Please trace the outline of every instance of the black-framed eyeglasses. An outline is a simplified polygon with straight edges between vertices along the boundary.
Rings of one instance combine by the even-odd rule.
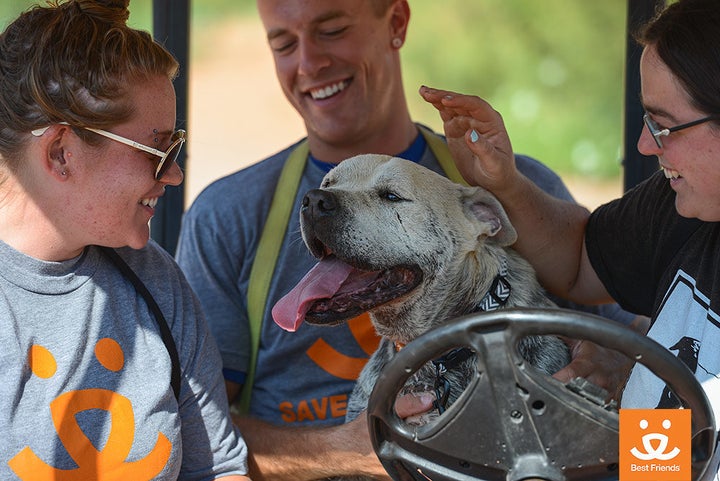
[[[667,136],[671,133],[710,121],[719,119],[720,117],[716,115],[709,116],[693,121],[668,128],[662,128],[650,117],[648,113],[645,113],[643,117],[644,122],[659,148],[664,148],[660,137]]]
[[[184,143],[186,140],[186,131],[181,129],[176,130],[171,136],[171,144],[165,151],[161,151],[105,130],[87,127],[80,127],[82,128],[123,144],[160,157],[155,175],[155,180],[160,180],[177,159]],[[32,135],[40,137],[48,130],[49,126],[31,131]],[[66,122],[58,122],[58,124],[65,125],[71,125]]]

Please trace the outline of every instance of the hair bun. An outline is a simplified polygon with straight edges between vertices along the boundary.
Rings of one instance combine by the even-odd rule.
[[[76,4],[83,13],[112,24],[116,24],[125,25],[129,17],[130,13],[128,8],[130,0],[75,0]]]

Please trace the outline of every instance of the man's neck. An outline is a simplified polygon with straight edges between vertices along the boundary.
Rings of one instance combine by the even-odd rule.
[[[408,148],[418,135],[418,127],[408,118],[402,126],[391,130],[383,129],[378,129],[360,139],[356,139],[352,143],[334,144],[326,142],[308,132],[308,140],[311,153],[315,158],[325,162],[337,164],[343,160],[356,155],[370,153],[394,155]]]

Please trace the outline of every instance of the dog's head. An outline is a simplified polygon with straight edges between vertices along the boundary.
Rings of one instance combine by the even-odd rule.
[[[294,331],[304,319],[314,324],[337,324],[365,312],[392,305],[401,310],[409,309],[414,300],[438,288],[464,266],[467,260],[486,246],[509,246],[516,241],[516,233],[501,205],[494,196],[482,188],[462,186],[413,162],[384,155],[362,155],[345,160],[325,176],[319,189],[310,190],[304,198],[300,214],[303,241],[320,262],[273,310],[273,317],[280,326]]]

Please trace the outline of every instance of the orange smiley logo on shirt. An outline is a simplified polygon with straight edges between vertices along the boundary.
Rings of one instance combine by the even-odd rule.
[[[321,338],[316,341],[306,352],[309,357],[321,368],[333,376],[347,380],[356,380],[371,356],[379,346],[381,338],[377,334],[370,320],[368,313],[364,313],[346,322],[353,336],[367,356],[359,358],[349,356],[342,354]]]
[[[173,446],[164,434],[160,433],[152,450],[144,457],[136,461],[127,462],[134,440],[134,414],[131,403],[126,397],[107,389],[84,389],[63,393],[51,402],[49,406],[54,426],[60,441],[77,466],[75,469],[59,469],[49,465],[35,454],[28,445],[7,463],[22,481],[76,481],[92,479],[100,481],[149,480],[159,474],[166,465]],[[88,438],[77,423],[76,415],[84,411],[97,409],[108,411],[111,420],[109,437],[102,449],[97,449]],[[99,339],[95,349],[95,356],[102,366],[111,371],[120,371],[124,365],[124,355],[119,343],[109,338]],[[39,345],[32,345],[29,354],[29,364],[34,375],[46,379],[52,377],[57,369],[57,364],[51,352]]]

